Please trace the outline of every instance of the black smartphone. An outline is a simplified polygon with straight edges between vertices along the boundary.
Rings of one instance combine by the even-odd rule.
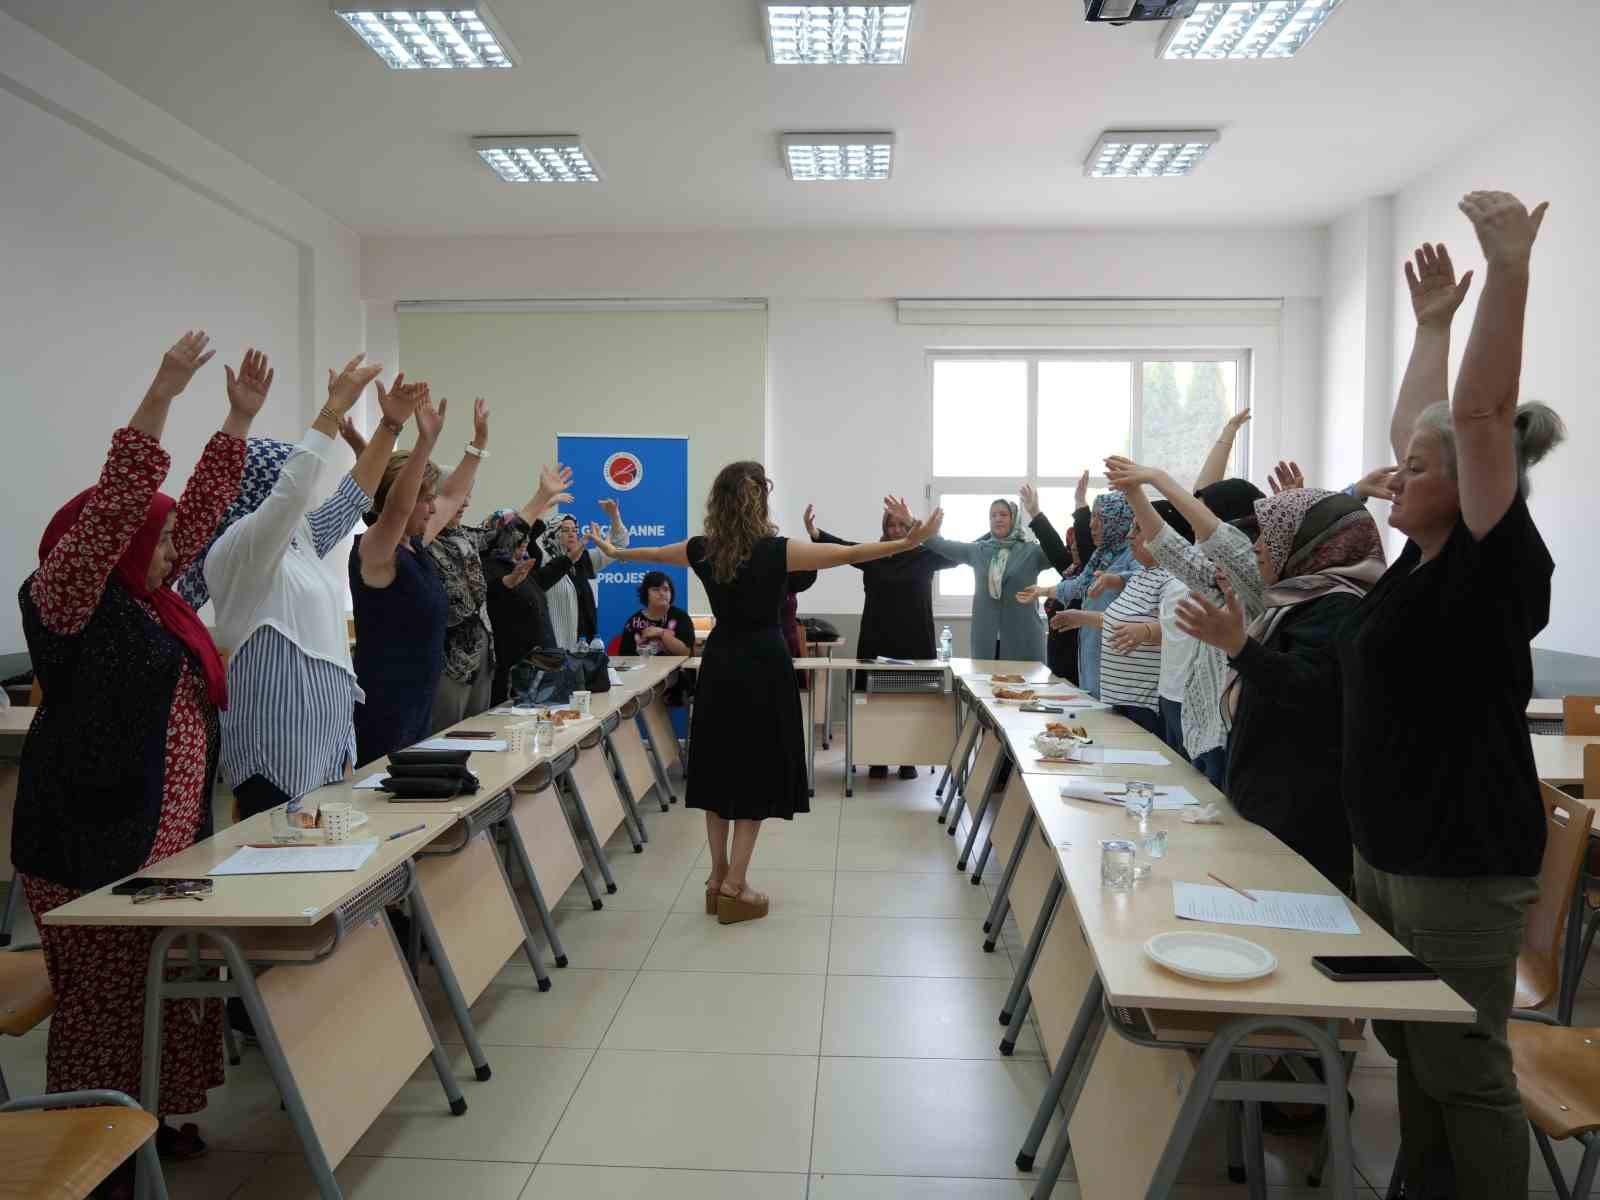
[[[1313,956],[1312,962],[1315,968],[1330,979],[1339,982],[1396,981],[1422,981],[1438,979],[1438,975],[1418,959],[1407,955],[1379,956],[1343,955]]]
[[[112,889],[113,895],[132,895],[151,887],[164,887],[172,885],[184,885],[185,889],[194,892],[211,892],[214,883],[210,878],[185,879],[142,877],[135,877],[118,884]]]
[[[478,739],[492,739],[502,735],[490,730],[458,730],[442,735],[451,738]]]

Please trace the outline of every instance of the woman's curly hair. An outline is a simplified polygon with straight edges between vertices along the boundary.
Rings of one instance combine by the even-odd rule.
[[[714,578],[720,583],[730,583],[751,556],[756,542],[762,538],[776,535],[778,531],[768,516],[768,497],[771,485],[761,463],[741,460],[726,466],[716,476],[708,496],[704,524],[708,560]]]

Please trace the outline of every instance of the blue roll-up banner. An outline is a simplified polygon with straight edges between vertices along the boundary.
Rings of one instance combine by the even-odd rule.
[[[688,537],[687,438],[558,434],[558,460],[573,471],[571,511],[585,528],[596,522],[608,522],[598,503],[602,498],[615,500],[633,541],[643,546],[680,542]],[[618,561],[607,566],[597,576],[598,635],[607,646],[620,633],[623,623],[640,608],[637,589],[646,572],[661,568],[673,581],[676,605],[688,611],[687,568]]]

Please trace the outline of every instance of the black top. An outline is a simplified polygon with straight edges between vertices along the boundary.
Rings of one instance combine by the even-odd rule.
[[[1348,888],[1352,872],[1351,840],[1342,791],[1339,675],[1333,649],[1342,627],[1361,601],[1350,593],[1331,593],[1300,604],[1285,614],[1264,645],[1251,638],[1231,663],[1240,675],[1238,704],[1230,732],[1225,793],[1244,817],[1270,830],[1341,888]]]
[[[89,622],[75,635],[54,634],[43,622],[31,597],[31,573],[19,591],[23,630],[43,697],[22,749],[11,848],[12,861],[18,870],[69,888],[92,890],[138,870],[146,861],[157,836],[164,793],[165,751],[174,695],[187,656],[196,671],[199,666],[182,642],[149,617],[113,573]],[[211,797],[220,740],[216,709],[204,704],[207,764],[197,840],[211,836]]]
[[[1537,875],[1547,832],[1525,713],[1532,688],[1531,640],[1548,622],[1553,562],[1522,498],[1518,497],[1492,531],[1478,542],[1460,520],[1440,555],[1423,565],[1415,542],[1408,546],[1361,605],[1339,646],[1344,698],[1345,796],[1356,846],[1369,864],[1392,873],[1432,876]]]
[[[780,614],[790,593],[791,579],[786,569],[787,539],[780,537],[761,538],[732,581],[718,582],[705,558],[706,538],[694,537],[686,545],[689,564],[704,585],[716,622],[703,653],[692,717],[691,740],[695,752],[689,758],[685,806],[713,811],[725,819],[790,818],[809,809],[804,733],[798,687],[780,626]]]
[[[693,655],[696,637],[692,619],[689,614],[675,606],[669,606],[666,616],[661,619],[653,619],[642,609],[633,614],[623,625],[620,637],[619,653],[624,656],[638,655],[638,632],[647,627],[653,626],[665,629],[689,648],[689,653]]]
[[[358,763],[365,764],[431,735],[432,706],[443,667],[448,598],[433,558],[419,537],[400,542],[395,551],[395,578],[387,588],[371,588],[362,578],[360,560],[361,535],[356,537],[349,555],[349,577],[356,634],[353,666],[366,700],[354,712]]]
[[[914,659],[935,658],[935,638],[932,608],[932,585],[935,572],[962,565],[944,558],[922,545],[909,551],[854,565],[863,573],[864,601],[856,656],[865,659],[881,656]],[[819,529],[814,541],[843,545],[856,545]]]
[[[1052,673],[1077,685],[1079,663],[1078,640],[1079,631],[1076,627],[1058,631],[1050,629],[1047,633],[1047,663]],[[1086,563],[1094,552],[1094,547],[1091,529],[1091,510],[1086,506],[1081,506],[1073,514],[1072,536],[1077,545],[1081,561]],[[1063,610],[1063,606],[1053,598],[1045,601],[1047,628],[1050,617]],[[1069,609],[1081,609],[1081,597],[1075,597],[1065,607]],[[1064,573],[1066,569],[1052,559],[1052,565]],[[1056,537],[1051,526],[1051,537]],[[1045,539],[1040,536],[1042,546]]]
[[[494,638],[495,668],[491,694],[492,704],[502,704],[509,695],[509,669],[536,648],[552,649],[556,647],[556,639],[551,625],[545,592],[570,571],[572,561],[565,556],[545,557],[538,553],[538,540],[545,527],[542,519],[529,527],[529,551],[536,559],[544,558],[515,588],[505,588],[503,580],[518,566],[489,552],[481,557],[487,585],[486,605]],[[513,529],[522,521],[519,516],[513,523]]]

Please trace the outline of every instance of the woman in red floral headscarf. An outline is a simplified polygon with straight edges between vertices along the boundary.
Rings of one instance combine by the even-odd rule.
[[[22,756],[11,853],[39,932],[56,1003],[47,1049],[48,1091],[111,1088],[139,1097],[146,969],[154,929],[45,926],[44,913],[180,851],[210,833],[210,804],[218,744],[218,710],[226,706],[225,671],[206,628],[168,584],[202,548],[238,490],[246,455],[245,435],[271,384],[265,356],[249,351],[238,374],[227,369],[228,418],[201,455],[179,502],[158,492],[171,460],[159,442],[171,404],[210,357],[205,333],[189,333],[170,349],[129,425],[116,431],[98,483],[69,502],[51,519],[40,545],[40,565],[19,591],[24,629],[43,696]],[[187,1114],[205,1107],[207,1089],[222,1083],[220,1001],[175,1000],[167,1003],[160,1102],[163,1113]],[[163,1125],[157,1141],[164,1154],[191,1158],[205,1150],[192,1123],[179,1130]]]

